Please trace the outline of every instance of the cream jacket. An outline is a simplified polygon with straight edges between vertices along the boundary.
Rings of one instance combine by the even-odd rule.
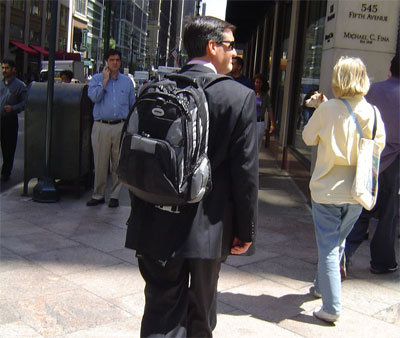
[[[354,204],[358,203],[351,197],[351,189],[355,174],[358,154],[358,145],[360,137],[353,119],[344,103],[339,99],[332,99],[323,103],[317,108],[305,127],[302,134],[304,142],[309,146],[318,145],[317,157],[315,166],[310,183],[311,197],[315,202],[325,204],[342,204],[347,203]],[[374,114],[373,107],[361,96],[343,97],[348,101],[354,112],[362,130],[363,136],[371,139],[374,121]],[[385,145],[385,128],[379,111],[376,107],[377,127],[375,141],[380,146],[382,151]]]

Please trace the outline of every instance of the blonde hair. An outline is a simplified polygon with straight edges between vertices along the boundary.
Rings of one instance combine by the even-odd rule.
[[[365,96],[369,90],[370,84],[365,65],[360,58],[350,57],[344,56],[339,59],[334,67],[332,77],[332,89],[335,96],[339,98],[345,96],[351,96],[360,95]]]

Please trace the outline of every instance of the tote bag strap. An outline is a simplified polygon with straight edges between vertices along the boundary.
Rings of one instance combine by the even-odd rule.
[[[362,130],[354,113],[348,101],[342,98],[339,99],[346,105],[346,106],[356,125],[358,133],[360,134],[361,138],[363,138],[364,137],[362,131]],[[374,122],[372,140],[376,139],[375,138],[376,130],[377,129],[376,122],[376,113],[375,106],[372,106],[374,111]]]

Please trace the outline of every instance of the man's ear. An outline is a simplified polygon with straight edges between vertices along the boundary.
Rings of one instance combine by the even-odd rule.
[[[206,47],[206,52],[207,56],[211,57],[216,55],[216,53],[217,43],[215,41],[211,40],[209,40]]]

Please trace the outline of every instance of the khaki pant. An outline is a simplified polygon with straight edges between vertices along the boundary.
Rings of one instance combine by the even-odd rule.
[[[116,124],[107,124],[95,121],[92,130],[91,137],[93,152],[95,173],[94,184],[94,188],[92,198],[96,199],[100,199],[104,198],[107,181],[109,165],[111,160],[112,186],[110,192],[110,198],[118,199],[122,184],[119,183],[116,171],[118,165],[119,149],[121,134],[123,126],[123,122]]]

